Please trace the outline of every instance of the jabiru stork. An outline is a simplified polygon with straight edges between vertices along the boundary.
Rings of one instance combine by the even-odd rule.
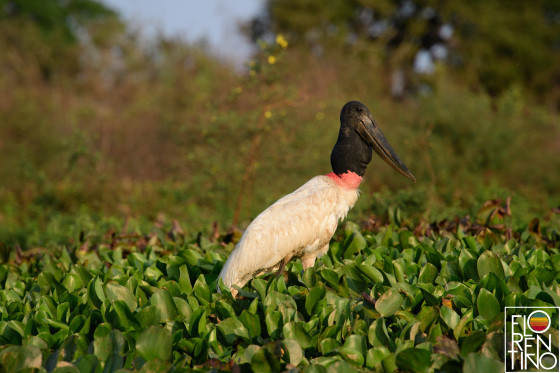
[[[332,172],[314,177],[294,192],[283,197],[266,209],[251,222],[227,260],[220,273],[218,281],[222,281],[235,297],[238,291],[236,287],[242,288],[253,277],[276,270],[280,273],[291,259],[300,258],[305,269],[313,266],[317,257],[324,255],[328,251],[329,242],[335,231],[339,221],[344,219],[359,197],[358,189],[366,169],[372,158],[372,150],[399,173],[414,181],[414,177],[390,145],[366,106],[356,101],[350,101],[343,106],[340,116],[340,128],[337,141],[331,153]]]

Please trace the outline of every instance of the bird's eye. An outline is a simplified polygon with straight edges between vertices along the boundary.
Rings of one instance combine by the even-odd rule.
[[[361,107],[357,107],[356,109],[358,112],[362,112],[362,108]]]

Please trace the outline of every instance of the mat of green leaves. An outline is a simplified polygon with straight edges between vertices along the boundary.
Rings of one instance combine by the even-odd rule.
[[[219,294],[214,291],[219,272],[233,244],[219,240],[212,242],[200,236],[190,239],[180,233],[158,229],[146,236],[108,235],[104,243],[93,245],[85,242],[57,250],[30,252],[14,251],[8,262],[0,265],[0,372],[108,372],[121,371],[172,372],[219,370],[269,372],[297,369],[306,372],[339,372],[361,370],[425,372],[436,371],[492,372],[503,371],[503,312],[505,306],[560,306],[560,276],[559,231],[552,228],[542,228],[535,221],[520,230],[511,230],[503,225],[477,225],[455,219],[444,223],[407,228],[385,225],[370,228],[350,223],[334,237],[329,253],[304,272],[299,261],[290,262],[283,276],[265,276],[252,280],[234,300],[228,292]]]

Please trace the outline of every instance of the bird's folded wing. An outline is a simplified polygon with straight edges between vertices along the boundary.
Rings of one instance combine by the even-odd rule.
[[[224,283],[229,284],[244,282],[264,270],[270,270],[276,266],[286,257],[298,254],[302,249],[315,244],[322,240],[329,240],[337,224],[337,217],[334,209],[338,204],[339,194],[334,185],[323,177],[316,177],[292,193],[280,199],[264,211],[250,224],[225,265],[222,272]]]

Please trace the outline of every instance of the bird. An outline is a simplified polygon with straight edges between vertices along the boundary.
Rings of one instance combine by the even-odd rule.
[[[358,101],[350,101],[343,106],[340,115],[340,127],[338,137],[330,157],[332,172],[314,177],[295,191],[279,199],[255,218],[246,229],[221,270],[218,279],[217,291],[220,292],[220,280],[235,298],[239,290],[254,277],[277,270],[279,275],[289,261],[297,258],[301,260],[304,270],[313,266],[317,258],[326,254],[329,248],[329,243],[340,221],[344,219],[359,197],[358,189],[374,151],[387,163],[398,172],[414,182],[416,179],[390,145],[367,107]]]

